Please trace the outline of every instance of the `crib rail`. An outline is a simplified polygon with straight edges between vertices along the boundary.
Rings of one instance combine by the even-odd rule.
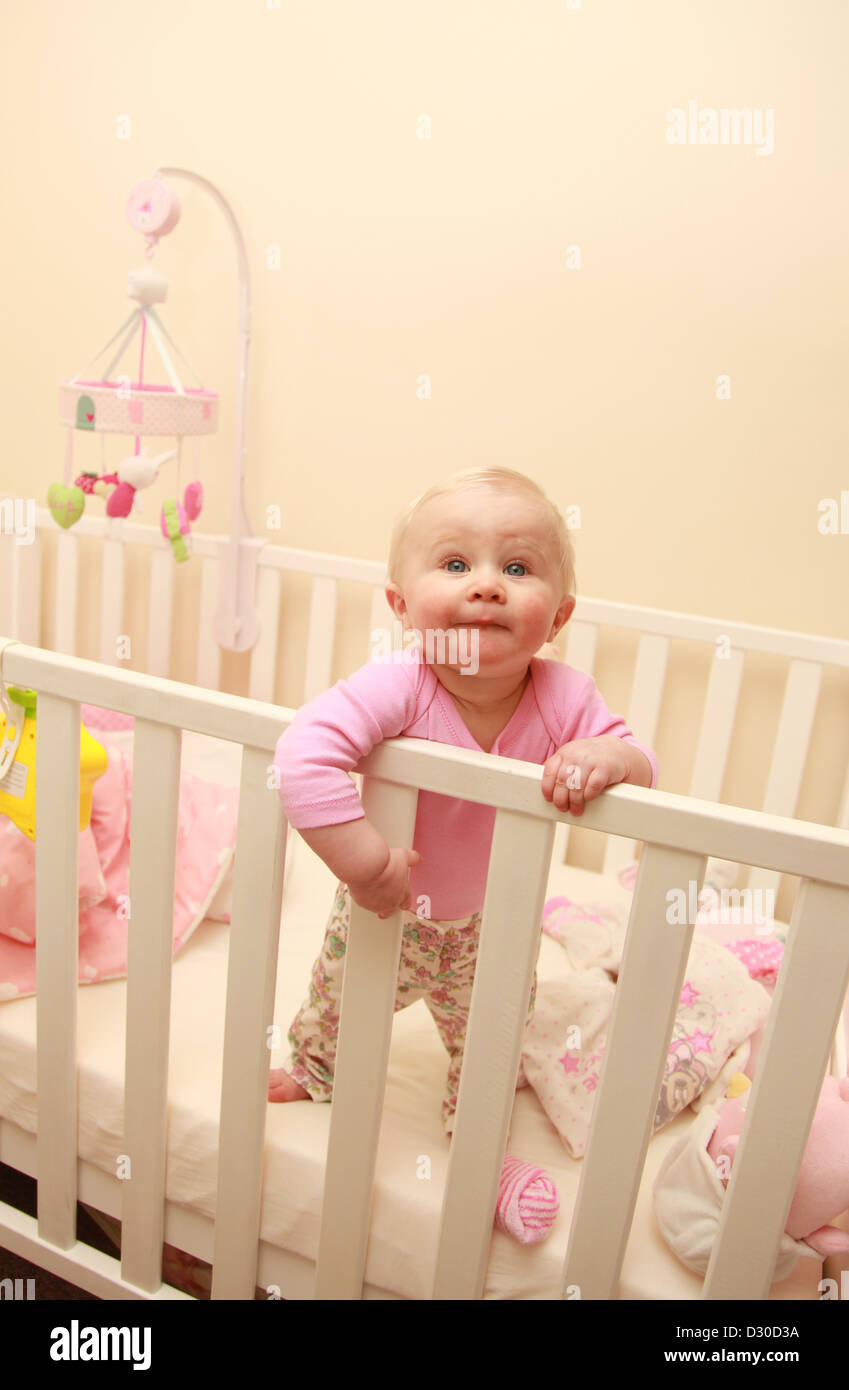
[[[38,805],[40,842],[51,845],[50,860],[37,849],[38,1081],[38,1218],[26,1236],[40,1263],[72,1257],[115,1296],[162,1297],[159,1268],[164,1198],[171,919],[180,727],[244,745],[225,1026],[213,1298],[251,1298],[256,1278],[268,1054],[264,1039],[272,1014],[282,893],[284,820],[265,775],[271,754],[293,711],[13,644],[3,653],[6,678],[39,691]],[[849,977],[849,832],[630,786],[620,786],[590,804],[583,819],[589,829],[644,842],[610,1033],[563,1274],[563,1296],[615,1297],[693,929],[666,923],[667,894],[701,878],[706,856],[741,857],[768,870],[798,874],[803,882],[704,1297],[764,1298]],[[369,816],[393,843],[411,841],[418,788],[493,805],[496,823],[469,1029],[445,1193],[434,1297],[480,1298],[537,945],[552,837],[563,816],[541,797],[539,766],[402,738],[377,748],[360,766]],[[73,1242],[76,1189],[76,903],[78,708],[85,701],[136,715],[140,772],[134,788],[126,1074],[126,1142],[133,1178],[125,1187],[123,1255],[110,1277]],[[356,908],[351,923],[316,1284],[318,1298],[357,1298],[362,1288],[400,937],[400,917],[385,923]]]
[[[688,792],[691,797],[719,802],[730,755],[747,653],[769,653],[788,661],[781,715],[760,810],[787,817],[796,814],[825,667],[849,669],[849,641],[581,597],[566,631],[566,654],[570,664],[592,675],[596,671],[599,633],[611,627],[639,632],[640,640],[626,719],[644,743],[654,743],[666,689],[670,645],[675,639],[702,643],[714,652]],[[52,649],[76,655],[81,537],[101,539],[99,661],[118,667],[124,623],[127,554],[133,546],[151,552],[145,670],[153,676],[170,676],[176,566],[158,527],[86,515],[68,532],[58,531],[46,507],[35,508],[34,543],[21,545],[13,535],[0,535],[0,595],[10,635],[33,645],[41,645],[42,539],[46,531],[54,536],[57,550]],[[260,536],[243,543],[255,551],[260,636],[250,656],[248,697],[272,703],[281,663],[279,637],[281,590],[291,575],[311,579],[310,617],[302,683],[296,703],[312,698],[342,673],[335,665],[340,593],[349,586],[365,587],[371,594],[368,634],[363,633],[362,658],[366,660],[370,635],[390,631],[390,616],[384,595],[384,564],[273,545]],[[193,555],[202,572],[193,679],[202,688],[217,689],[221,683],[221,651],[213,636],[213,618],[219,603],[220,556],[229,542],[228,536],[192,533]],[[606,837],[603,872],[611,876],[634,856],[635,843],[625,837]],[[780,874],[754,866],[744,881],[748,890],[780,890]],[[849,828],[849,765],[833,822]],[[555,829],[554,859],[563,863],[568,851],[570,827],[562,821]]]
[[[664,693],[671,639],[705,642],[714,653],[689,790],[690,797],[719,801],[727,768],[747,652],[761,652],[781,656],[789,661],[778,733],[773,747],[767,787],[761,809],[770,814],[791,816],[796,812],[815,716],[824,665],[849,668],[849,641],[613,603],[605,600],[581,599],[567,631],[567,658],[570,664],[592,675],[595,670],[598,630],[607,624],[641,632],[627,721],[650,746],[655,740]],[[633,857],[634,846],[623,840],[608,840],[602,872],[612,875]],[[747,887],[778,890],[780,875],[755,868],[749,872]],[[849,827],[849,769],[847,765],[837,818],[838,825]],[[558,833],[555,854],[562,859],[569,841],[566,828]]]
[[[269,793],[267,771],[272,751],[292,712],[172,682],[157,680],[13,643],[4,651],[4,675],[38,691],[36,903],[38,1138],[38,1217],[0,1225],[21,1253],[65,1274],[71,1254],[102,1297],[165,1297],[161,1280],[166,1164],[166,1126],[173,913],[181,727],[241,743],[243,748],[225,1019],[215,1257],[217,1298],[253,1298],[255,1288],[269,1055],[265,1033],[273,1013],[284,864],[284,820],[278,797]],[[130,873],[125,1086],[125,1173],[121,1264],[77,1244],[75,1236],[77,1191],[77,884],[79,769],[79,704],[92,702],[136,716]]]

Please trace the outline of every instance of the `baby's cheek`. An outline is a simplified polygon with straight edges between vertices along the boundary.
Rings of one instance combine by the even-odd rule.
[[[538,630],[543,631],[544,636],[540,640],[544,640],[553,620],[550,603],[546,595],[538,595],[530,593],[525,597],[522,607],[522,615],[525,626],[530,630]]]
[[[414,615],[418,618],[420,626],[436,629],[446,629],[455,621],[456,595],[438,583],[430,585],[422,585],[415,597],[416,601],[411,605]]]
[[[426,610],[428,625],[436,631],[450,629],[458,622],[457,601],[454,596],[440,596],[434,596]]]

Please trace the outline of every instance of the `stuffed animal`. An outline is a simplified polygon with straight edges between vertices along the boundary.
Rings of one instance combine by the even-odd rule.
[[[732,1077],[724,1104],[702,1110],[687,1136],[669,1152],[656,1178],[654,1188],[655,1213],[661,1233],[684,1264],[699,1274],[705,1274],[716,1233],[721,1207],[739,1141],[749,1097],[750,1079],[739,1073]],[[789,1276],[799,1257],[819,1258],[849,1252],[849,1234],[827,1223],[849,1207],[849,1077],[826,1077],[803,1158],[772,1280],[780,1281]]]
[[[824,1081],[785,1227],[786,1232],[795,1239],[804,1241],[823,1256],[849,1251],[849,1234],[826,1223],[849,1207],[849,1076],[839,1079],[829,1076]],[[719,1123],[708,1145],[708,1152],[720,1168],[723,1157],[731,1165],[738,1146],[749,1092],[745,1087],[739,1099],[729,1098],[721,1109]],[[726,1187],[728,1177],[721,1179]]]

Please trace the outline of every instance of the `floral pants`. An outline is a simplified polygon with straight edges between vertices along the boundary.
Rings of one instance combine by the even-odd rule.
[[[422,998],[431,1014],[450,1057],[447,1085],[441,1113],[444,1129],[452,1133],[480,932],[481,912],[460,920],[428,920],[404,910],[395,1013]],[[317,1101],[330,1101],[332,1094],[344,965],[350,919],[351,899],[346,885],[339,882],[321,953],[312,969],[309,994],[287,1033],[292,1052],[284,1069]],[[528,1019],[533,1011],[537,984],[535,972],[529,1003]],[[519,1085],[526,1085],[520,1069]]]

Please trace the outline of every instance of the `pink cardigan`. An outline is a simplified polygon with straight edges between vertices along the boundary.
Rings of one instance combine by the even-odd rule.
[[[404,735],[482,752],[446,689],[440,684],[431,667],[397,652],[391,662],[371,662],[300,709],[277,745],[274,758],[284,810],[293,828],[304,829],[346,822],[365,815],[355,785],[347,773],[381,741]],[[413,911],[423,896],[429,899],[431,920],[454,920],[482,909],[495,815],[491,807],[423,791],[419,794],[414,845],[423,862],[411,871],[410,888]],[[620,716],[611,715],[592,678],[560,662],[532,658],[531,677],[515,711],[490,750],[492,754],[542,764],[566,742],[604,735],[618,735],[643,752],[651,765],[653,788],[658,780],[656,754],[636,740]]]

